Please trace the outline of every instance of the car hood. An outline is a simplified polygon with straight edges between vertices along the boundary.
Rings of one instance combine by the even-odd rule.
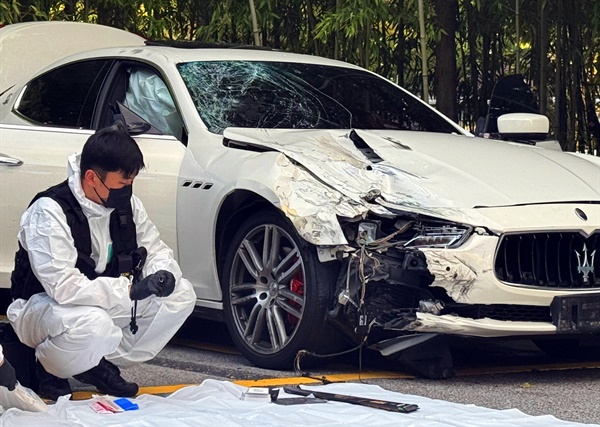
[[[280,130],[229,128],[224,131],[225,140],[236,141],[238,147],[246,146],[279,151],[303,166],[323,182],[356,201],[377,202],[387,207],[427,209],[434,208],[466,209],[488,207],[592,201],[600,201],[600,166],[580,157],[532,146],[458,135],[405,131],[325,130]]]

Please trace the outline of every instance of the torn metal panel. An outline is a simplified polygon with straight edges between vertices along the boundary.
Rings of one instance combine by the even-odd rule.
[[[277,158],[277,165],[280,172],[274,180],[273,190],[280,199],[280,209],[290,219],[301,236],[310,243],[321,245],[342,245],[348,243],[341,228],[338,217],[353,218],[364,214],[369,210],[366,206],[355,203],[335,190],[322,184],[309,173],[302,168],[292,164],[286,156],[282,155]]]
[[[451,251],[433,248],[421,248],[426,257],[429,270],[435,277],[431,287],[440,287],[444,289],[450,298],[456,302],[463,303],[498,303],[506,299],[510,301],[515,297],[510,298],[502,297],[504,288],[495,277],[492,264],[499,237],[493,236],[482,236],[475,234],[465,245]]]
[[[480,264],[487,260],[466,255],[465,254],[455,255],[453,251],[441,250],[437,251],[433,250],[425,250],[429,270],[436,276],[432,286],[443,287],[447,291],[449,296],[454,300],[458,302],[468,301],[469,297],[469,293],[477,280],[479,271],[484,271]],[[474,262],[475,266],[469,265]]]
[[[545,224],[564,224],[564,220],[557,221],[555,205],[551,208],[541,205],[527,208],[530,217],[519,211],[520,207],[478,208],[462,208],[465,199],[478,198],[479,203],[495,191],[488,186],[481,187],[477,184],[460,181],[452,181],[455,177],[444,172],[447,168],[441,163],[414,151],[392,137],[381,137],[374,131],[354,131],[377,151],[382,158],[391,158],[393,152],[401,152],[396,157],[397,162],[386,161],[373,164],[363,155],[349,136],[349,131],[319,130],[290,130],[238,129],[230,128],[225,131],[225,137],[241,141],[251,145],[281,152],[327,186],[338,191],[355,204],[351,209],[360,204],[372,212],[387,217],[404,213],[431,216],[465,224],[472,224],[486,227],[496,233],[502,233],[506,227],[518,226],[529,218],[535,218]],[[436,194],[453,195],[458,198],[454,204]],[[593,229],[598,221],[590,221],[588,228]],[[414,141],[402,133],[402,140]],[[459,137],[450,135],[444,137],[450,139]],[[540,215],[534,214],[539,207]],[[482,191],[487,193],[485,197],[481,196]],[[438,143],[450,144],[445,140]],[[548,214],[544,217],[541,211]]]
[[[556,333],[556,328],[552,323],[538,322],[508,321],[503,321],[486,318],[480,319],[472,319],[448,314],[446,315],[438,315],[416,312],[416,319],[405,327],[404,330],[408,331],[424,333],[439,333],[483,337],[497,337],[517,335],[529,335],[552,334]]]
[[[424,334],[415,334],[399,336],[373,344],[370,348],[377,350],[385,357],[390,356],[411,347],[435,338],[437,334],[422,333]]]
[[[379,196],[399,206],[425,207],[430,206],[453,206],[450,202],[438,197],[434,191],[418,184],[420,177],[405,172],[388,164],[372,164],[356,147],[350,138],[350,131],[330,130],[320,130],[282,131],[261,129],[257,130],[230,128],[223,133],[226,138],[247,142],[280,151],[293,160],[301,164],[321,180],[356,202],[368,202]],[[381,139],[385,143],[395,147],[394,143]]]

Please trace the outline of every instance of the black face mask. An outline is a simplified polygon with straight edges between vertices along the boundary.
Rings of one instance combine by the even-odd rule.
[[[99,196],[94,187],[94,190],[101,201],[103,206],[109,208],[121,209],[126,208],[131,205],[132,189],[132,185],[127,185],[121,188],[117,189],[112,189],[107,187],[100,177],[96,174],[102,183],[109,192],[108,198],[104,199]]]

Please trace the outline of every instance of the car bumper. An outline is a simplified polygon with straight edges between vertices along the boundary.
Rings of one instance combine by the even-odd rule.
[[[487,314],[471,317],[465,316],[463,312],[448,307],[440,313],[416,311],[415,316],[410,322],[404,321],[400,329],[404,331],[484,337],[493,337],[580,333],[600,333],[600,315],[593,313],[600,312],[600,289],[596,287],[587,289],[559,289],[540,286],[525,286],[506,283],[498,279],[494,270],[494,259],[500,237],[487,235],[473,235],[464,245],[456,249],[443,249],[425,248],[421,249],[427,259],[427,269],[436,277],[429,287],[442,287],[455,305],[466,307],[511,307],[532,308],[547,314],[548,321],[524,320],[517,317],[499,319]]]
[[[494,270],[494,260],[499,240],[498,236],[482,235],[473,235],[464,245],[456,249],[443,249],[425,248],[419,249],[424,253],[427,260],[427,269],[436,277],[430,287],[442,287],[451,299],[457,303],[470,304],[500,304],[542,306],[549,307],[556,296],[580,295],[586,295],[600,292],[600,288],[578,289],[560,289],[538,286],[528,286],[509,284],[498,279]]]
[[[486,318],[482,319],[476,319],[460,317],[448,314],[444,315],[436,315],[429,313],[416,312],[417,320],[415,320],[404,328],[405,331],[425,333],[433,333],[457,335],[481,337],[493,337],[516,336],[555,334],[557,330],[556,326],[551,323],[541,322],[511,321],[504,321]]]

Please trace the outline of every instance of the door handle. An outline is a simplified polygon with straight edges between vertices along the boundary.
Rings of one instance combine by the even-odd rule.
[[[11,166],[20,166],[24,163],[21,160],[13,157],[8,156],[4,154],[0,153],[0,165]]]

